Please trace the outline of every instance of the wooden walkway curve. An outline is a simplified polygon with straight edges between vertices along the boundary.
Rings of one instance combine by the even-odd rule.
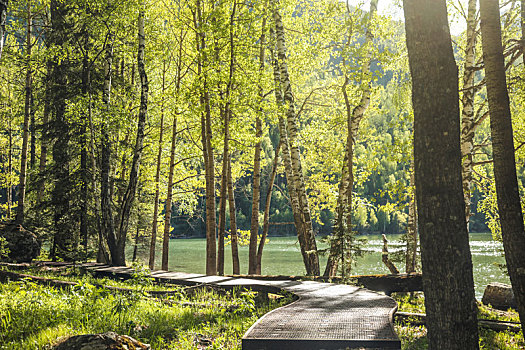
[[[390,297],[359,287],[310,281],[281,280],[277,281],[204,275],[156,270],[150,273],[156,281],[181,285],[210,285],[226,289],[231,289],[240,287],[262,292],[277,293],[284,291],[292,293],[298,297],[295,302],[274,310],[263,316],[246,332],[242,340],[242,350],[296,350],[375,349],[401,349],[401,344],[394,330],[392,317],[397,309],[397,303]],[[90,265],[85,267],[97,275],[129,278],[133,272],[132,268]]]

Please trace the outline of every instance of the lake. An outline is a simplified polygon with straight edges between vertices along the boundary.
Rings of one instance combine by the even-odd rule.
[[[497,265],[505,262],[502,256],[502,247],[501,243],[493,241],[491,235],[487,233],[474,233],[469,236],[473,262],[476,297],[481,299],[485,286],[491,282],[509,283],[509,279]],[[269,275],[304,275],[305,271],[296,237],[271,237],[269,242],[265,246],[262,263],[262,273]],[[205,273],[205,239],[171,239],[170,243],[169,270],[198,273]],[[365,247],[369,253],[358,259],[351,274],[379,274],[388,273],[388,270],[381,260],[382,240],[380,235],[364,236],[369,240]],[[239,247],[242,274],[247,273],[248,255],[248,247]],[[225,274],[232,274],[231,251],[230,245],[225,247]],[[389,251],[394,251],[399,243],[400,235],[389,235]],[[160,262],[161,247],[157,246],[157,267]],[[321,257],[321,271],[323,271],[327,258]],[[404,264],[397,264],[400,271],[404,271]],[[324,247],[321,243],[319,247]]]

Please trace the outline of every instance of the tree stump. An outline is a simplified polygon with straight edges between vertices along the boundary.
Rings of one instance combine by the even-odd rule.
[[[494,282],[489,284],[486,288],[482,299],[482,303],[486,305],[490,305],[494,308],[502,310],[506,310],[510,308],[516,308],[517,306],[515,297],[511,286],[503,283]]]
[[[9,252],[6,261],[19,263],[24,262],[30,262],[40,255],[41,244],[35,234],[25,229],[21,225],[9,224],[7,225],[0,225],[0,237],[5,238]]]
[[[113,332],[107,332],[102,334],[92,334],[73,336],[53,347],[53,350],[99,350],[122,349],[130,349],[150,350],[151,348],[149,344],[144,344],[126,335],[119,335]]]

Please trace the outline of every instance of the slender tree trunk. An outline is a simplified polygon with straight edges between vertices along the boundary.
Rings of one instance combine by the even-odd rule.
[[[1,59],[4,43],[6,30],[5,29],[7,16],[7,12],[8,0],[0,0],[0,59]]]
[[[13,191],[12,177],[13,167],[13,146],[12,123],[12,109],[9,114],[8,127],[8,175],[7,184],[7,220],[9,221],[12,215]]]
[[[48,129],[49,117],[51,106],[51,87],[50,80],[52,73],[52,67],[51,60],[48,59],[46,65],[46,74],[45,95],[44,108],[42,122],[42,126],[43,130],[41,134],[41,144],[39,166],[39,172],[41,178],[46,170],[48,151],[48,140],[49,138],[45,131]],[[37,203],[41,203],[43,199],[45,191],[45,187],[46,181],[42,180],[39,186],[38,190],[37,199]]]
[[[524,66],[525,64],[525,0],[521,0],[521,35],[522,55],[522,62]]]
[[[256,274],[257,270],[258,262],[257,243],[259,228],[260,191],[261,173],[261,155],[262,145],[261,141],[262,135],[262,123],[261,118],[263,114],[262,106],[260,106],[257,114],[256,115],[256,137],[257,141],[255,145],[254,156],[253,184],[252,187],[252,209],[250,235],[249,250],[249,261],[248,274]],[[266,36],[265,37],[266,25],[266,16],[263,17],[262,32],[260,37],[259,72],[260,80],[264,72]],[[264,97],[262,86],[259,86],[259,103],[262,104]]]
[[[224,275],[224,239],[225,235],[226,219],[227,186],[229,155],[229,113],[226,106],[222,111],[224,122],[224,142],[222,166],[221,185],[220,191],[219,210],[218,240],[217,265],[217,271],[218,275]]]
[[[84,259],[87,260],[88,250],[88,203],[89,199],[88,188],[89,179],[88,172],[88,156],[87,133],[87,125],[89,122],[89,106],[88,111],[83,113],[83,118],[81,126],[80,134],[81,153],[80,157],[81,179],[81,190],[80,213],[80,235],[83,240],[84,252]],[[89,48],[89,36],[88,31],[84,27],[84,47],[85,53],[83,58],[82,77],[82,91],[83,97],[87,97],[90,83]]]
[[[453,53],[447,15],[446,1],[424,0],[404,0],[405,26],[410,70],[412,78],[412,99],[414,111],[414,161],[423,280],[427,318],[429,349],[478,349],[477,307],[475,299],[470,248],[465,216],[465,205],[462,191],[458,81],[458,72]]]
[[[284,33],[284,28],[281,17],[278,10],[278,1],[274,0],[273,9],[273,13],[277,41],[278,56],[280,68],[280,76],[283,93],[284,101],[287,108],[286,114],[289,149],[291,157],[291,163],[293,170],[293,177],[291,180],[295,183],[295,187],[301,211],[301,218],[304,235],[304,240],[310,271],[306,271],[309,275],[320,275],[319,262],[315,237],[312,224],[302,167],[299,147],[297,137],[298,133],[294,98],[291,87],[288,71],[286,53],[286,47]]]
[[[17,224],[24,224],[24,219],[26,188],[27,166],[28,146],[30,133],[29,132],[29,124],[32,113],[32,108],[31,104],[32,100],[32,64],[31,60],[32,42],[32,15],[31,11],[32,5],[32,0],[27,0],[27,18],[26,41],[26,50],[25,54],[26,58],[26,70],[25,93],[25,104],[23,129],[22,146],[21,161],[19,179],[19,191],[17,213],[16,220]]]
[[[32,93],[30,102],[31,108],[31,113],[29,130],[30,136],[30,148],[29,146],[30,151],[29,152],[30,154],[29,169],[34,169],[36,161],[36,127],[35,110],[33,107],[34,104],[33,99],[33,95]]]
[[[111,256],[112,264],[114,258],[117,254],[117,238],[115,235],[115,230],[112,205],[112,195],[110,174],[111,174],[112,143],[109,131],[109,121],[108,123],[111,92],[111,84],[113,57],[113,38],[110,32],[108,40],[108,46],[106,47],[105,66],[104,71],[105,75],[103,93],[103,101],[106,117],[103,122],[101,128],[101,180],[101,229],[103,240],[107,241],[108,246]],[[104,242],[99,242],[99,257],[103,257]]]
[[[168,270],[169,256],[169,236],[171,228],[172,200],[173,186],[173,182],[175,162],[176,139],[177,135],[177,114],[174,117],[172,128],[172,135],[170,157],[170,162],[168,180],[168,184],[166,201],[165,212],[163,241],[162,258],[162,262],[161,269],[166,271]]]
[[[281,144],[279,141],[275,154],[272,166],[272,170],[268,184],[268,187],[266,195],[264,215],[263,224],[263,230],[257,253],[257,268],[255,274],[261,275],[262,271],[262,256],[265,243],[268,234],[269,228],[270,211],[271,201],[272,192],[276,176],[279,163],[279,156],[281,148]]]
[[[173,185],[173,181],[175,162],[176,139],[177,135],[177,111],[174,116],[172,127],[172,135],[170,153],[170,160],[167,193],[165,211],[164,225],[161,267],[164,270],[168,270],[169,262],[169,236],[171,228],[172,197]],[[176,96],[179,96],[181,83],[183,45],[185,33],[183,28],[181,30],[180,35],[177,65]]]
[[[496,188],[498,209],[507,266],[523,328],[525,320],[525,235],[522,210],[516,173],[512,121],[505,72],[505,65],[501,37],[500,15],[498,3],[494,1],[480,0],[480,7],[483,55],[487,85],[494,164],[494,173]]]
[[[474,101],[475,89],[474,84],[475,72],[474,68],[476,63],[475,50],[477,39],[477,34],[476,30],[477,22],[476,18],[477,4],[477,0],[469,0],[468,7],[465,58],[463,80],[462,115],[461,122],[461,147],[463,160],[462,165],[462,170],[463,188],[465,203],[465,210],[468,230],[469,228],[470,217],[472,216],[471,209],[471,195],[473,164],[474,132]]]
[[[54,207],[54,234],[51,255],[52,259],[61,258],[67,261],[72,259],[71,253],[73,252],[74,240],[74,230],[72,226],[70,208],[70,197],[71,183],[69,170],[71,158],[69,150],[70,133],[70,126],[66,116],[66,102],[68,94],[68,58],[61,58],[55,57],[53,62],[52,93],[53,133],[60,136],[55,138],[52,150],[54,165],[53,177],[52,203]],[[69,39],[66,20],[70,11],[69,4],[55,0],[51,0],[51,22],[53,30],[50,40],[56,45],[68,44]]]
[[[230,215],[230,226],[231,244],[232,254],[233,274],[237,275],[240,274],[240,266],[238,250],[237,230],[236,215],[236,209],[234,192],[233,181],[231,171],[231,155],[228,159],[228,182],[227,180],[228,192],[229,207]]]
[[[206,45],[206,37],[203,18],[203,12],[200,0],[196,3],[197,8],[195,22],[197,30],[197,50],[200,54],[198,60],[198,75],[202,77],[202,82],[200,102],[204,110],[201,117],[201,138],[203,149],[203,153],[205,168],[206,194],[206,275],[215,275],[217,271],[216,232],[215,189],[214,162],[214,151],[212,145],[211,110],[207,78],[203,71],[203,67],[207,64]]]
[[[280,142],[282,146],[282,154],[285,171],[287,182],[287,186],[289,194],[296,231],[303,260],[307,274],[311,274],[311,265],[307,253],[307,247],[305,241],[303,224],[299,202],[293,178],[293,172],[287,131],[285,122],[283,116],[279,114],[279,124]],[[274,90],[277,106],[283,106],[284,104],[280,75],[279,60],[274,55],[272,50],[272,58],[274,78]],[[273,35],[273,30],[270,31]]]
[[[157,165],[155,179],[155,193],[154,208],[152,224],[152,232],[150,245],[149,264],[149,269],[153,271],[155,264],[155,256],[158,225],[159,198],[160,196],[160,176],[162,160],[163,136],[164,130],[164,126],[165,108],[164,104],[166,85],[166,62],[167,61],[163,60],[162,83],[162,91],[161,114],[161,119],[160,124],[158,148],[157,159]]]
[[[125,248],[127,233],[129,225],[130,213],[136,196],[139,173],[145,135],[145,129],[148,106],[148,97],[149,87],[147,75],[145,70],[144,55],[146,42],[144,28],[145,13],[143,8],[139,11],[138,24],[138,35],[139,43],[137,57],[138,68],[141,85],[141,99],[139,111],[137,130],[134,152],[128,184],[123,200],[120,220],[117,247],[118,245],[118,259],[112,258],[114,264],[125,265]]]
[[[132,261],[135,262],[137,261],[138,245],[139,236],[140,230],[140,226],[137,224],[135,236],[134,243],[134,247],[133,252]]]
[[[408,217],[407,224],[407,235],[406,233],[407,241],[406,263],[405,265],[406,269],[406,273],[412,273],[416,272],[417,256],[418,235],[417,224],[417,210],[415,189],[415,185],[414,162],[412,158],[411,162],[410,173],[410,183],[409,185],[412,190],[410,197]]]
[[[336,276],[338,261],[341,261],[342,275],[350,273],[352,254],[351,255],[352,238],[352,201],[354,177],[353,172],[354,145],[357,138],[360,124],[370,103],[371,89],[371,73],[370,68],[372,58],[370,52],[369,46],[373,44],[372,23],[374,16],[377,11],[378,0],[371,0],[364,46],[367,50],[365,54],[361,70],[361,83],[362,91],[360,101],[356,107],[352,108],[347,89],[349,82],[349,78],[345,70],[345,79],[342,89],[347,115],[347,139],[346,150],[339,192],[337,215],[335,227],[336,231],[336,238],[332,239],[330,253],[324,273],[325,276]],[[348,43],[351,43],[351,30],[349,33]],[[350,69],[346,67],[346,60],[342,61],[346,69]]]
[[[234,2],[230,16],[229,37],[230,52],[229,73],[229,77],[226,90],[226,104],[223,112],[224,116],[224,141],[223,160],[220,198],[219,217],[218,240],[217,265],[217,273],[220,275],[224,275],[224,254],[225,222],[226,189],[228,165],[229,159],[229,144],[230,134],[229,125],[231,118],[231,94],[234,82],[235,62],[234,31],[234,25],[236,9],[236,3]]]

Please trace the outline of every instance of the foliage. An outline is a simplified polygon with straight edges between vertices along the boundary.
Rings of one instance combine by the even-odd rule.
[[[55,343],[58,338],[78,334],[114,331],[120,334],[128,334],[144,342],[151,344],[154,349],[175,348],[193,348],[199,345],[199,339],[210,339],[213,348],[230,349],[240,349],[240,339],[249,326],[259,317],[270,309],[281,305],[281,301],[270,301],[270,304],[257,304],[253,293],[239,291],[223,295],[210,291],[200,290],[189,295],[181,289],[181,294],[159,299],[154,299],[137,292],[127,294],[115,293],[96,285],[81,281],[73,288],[66,290],[60,290],[35,284],[30,281],[20,281],[0,285],[0,349],[40,349]]]

